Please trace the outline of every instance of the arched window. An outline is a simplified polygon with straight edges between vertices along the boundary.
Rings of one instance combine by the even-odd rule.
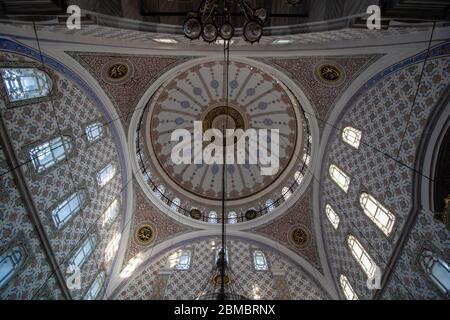
[[[267,212],[269,212],[269,213],[273,211],[275,207],[272,200],[270,199],[268,200],[267,200],[265,204]]]
[[[176,198],[172,200],[171,206],[172,210],[176,211],[177,212],[178,212],[181,202],[179,198]]]
[[[164,185],[160,185],[156,188],[155,192],[154,190],[156,196],[161,199],[163,196],[165,192],[165,187]]]
[[[358,300],[358,297],[355,292],[346,276],[342,275],[340,275],[340,284],[343,292],[347,299],[348,300]]]
[[[233,211],[228,214],[228,223],[231,224],[236,224],[237,222],[237,216],[236,212]]]
[[[288,200],[291,195],[292,195],[292,191],[287,187],[284,187],[282,190],[282,194],[285,200]]]
[[[95,247],[97,238],[96,239],[95,235],[91,235],[84,241],[80,247],[73,256],[70,261],[70,265],[74,267],[81,268],[84,263],[86,262],[90,255],[93,251]]]
[[[366,193],[362,193],[360,197],[360,204],[364,212],[377,226],[379,228],[388,236],[392,231],[395,220],[395,216],[384,207],[374,198],[370,195]]]
[[[116,253],[119,247],[121,236],[122,235],[118,232],[117,232],[110,241],[107,246],[105,250],[105,262],[108,262],[112,260]]]
[[[9,102],[15,102],[30,99],[44,97],[49,95],[52,85],[52,79],[44,72],[35,68],[5,68],[0,70],[8,94]]]
[[[309,166],[310,160],[311,160],[311,156],[310,155],[305,153],[303,156],[303,160],[306,166]]]
[[[263,252],[259,250],[257,250],[253,252],[253,254],[254,266],[256,270],[268,270],[268,266],[266,258]]]
[[[102,187],[106,185],[109,181],[111,181],[114,176],[116,172],[116,170],[115,166],[111,163],[110,163],[98,172],[97,177],[97,181],[99,186]]]
[[[328,219],[335,229],[337,230],[340,220],[339,216],[337,214],[328,203],[325,208],[325,211]]]
[[[82,204],[84,200],[84,194],[76,192],[64,200],[56,207],[52,211],[52,218],[55,225],[58,229],[62,228],[67,221],[74,215],[80,211]]]
[[[34,147],[29,150],[29,155],[32,161],[34,167],[39,173],[49,168],[58,162],[66,158],[67,154],[69,154],[72,148],[72,144],[69,136],[64,136],[60,137],[57,137],[42,143]]]
[[[92,124],[87,126],[85,130],[87,138],[89,142],[93,142],[101,138],[103,134],[103,128],[101,124],[99,123],[94,123]]]
[[[216,249],[215,261],[216,265],[219,258],[220,253],[222,249],[222,247],[221,246]],[[225,260],[227,264],[229,263],[229,259],[228,252],[227,248],[225,246],[224,254],[225,252]]]
[[[102,270],[97,276],[86,293],[84,297],[85,300],[96,300],[103,287],[105,279],[105,274]]]
[[[217,223],[217,213],[215,211],[211,211],[208,216],[208,222],[211,223]]]
[[[9,250],[8,250],[0,255],[0,288],[4,285],[11,279],[23,262],[25,257],[25,253],[23,248],[19,246],[16,246]]]
[[[448,264],[443,260],[432,252],[427,250],[424,250],[421,255],[421,264],[424,270],[435,284],[436,284],[440,291],[446,295],[450,292],[450,268]]]
[[[350,182],[350,178],[339,168],[336,165],[332,164],[329,168],[329,173],[334,182],[345,192],[347,192],[349,187]]]
[[[178,260],[178,264],[177,262],[176,268],[180,270],[185,270],[189,269],[191,261],[191,251],[187,250],[183,250],[180,254]]]
[[[361,131],[358,130],[352,127],[347,127],[343,129],[342,136],[343,141],[345,142],[356,149],[360,148],[359,147],[362,134]]]
[[[349,235],[347,239],[347,242],[352,254],[368,277],[369,278],[373,278],[376,270],[376,265],[365,249],[363,247],[359,241],[353,236]]]
[[[297,183],[297,184],[301,184],[302,181],[304,176],[303,175],[300,171],[298,171],[294,174],[294,178]]]
[[[111,204],[105,211],[103,214],[102,219],[102,227],[106,227],[110,225],[116,218],[119,212],[119,202],[116,198]]]

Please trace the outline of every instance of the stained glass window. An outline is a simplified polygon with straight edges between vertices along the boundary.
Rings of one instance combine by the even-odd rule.
[[[349,281],[347,277],[343,275],[341,275],[339,281],[340,279],[340,282],[341,288],[343,292],[347,299],[348,300],[358,300],[358,296],[356,294]]]
[[[52,210],[52,218],[54,223],[57,228],[61,228],[71,217],[80,211],[82,203],[84,199],[84,194],[76,192],[72,194],[58,205],[57,207]]]
[[[177,212],[178,212],[181,202],[179,198],[176,198],[172,200],[171,206],[172,210],[176,211]]]
[[[372,279],[375,274],[376,269],[376,265],[373,260],[358,240],[354,236],[348,235],[347,242],[352,254],[368,277]]]
[[[267,199],[265,206],[266,204],[266,208],[268,212],[272,212],[275,208],[275,207],[272,200],[270,198],[268,201]]]
[[[191,261],[191,251],[187,250],[183,250],[180,254],[178,260],[178,264],[177,262],[176,268],[181,270],[185,270],[189,269]]]
[[[105,211],[103,214],[102,219],[102,226],[105,227],[109,226],[115,219],[117,216],[119,212],[119,202],[116,198]]]
[[[10,102],[15,102],[30,99],[44,97],[49,95],[52,85],[52,79],[44,72],[35,68],[1,68],[1,73],[8,95]]]
[[[345,192],[347,192],[349,187],[350,182],[350,178],[339,168],[336,165],[332,164],[329,169],[329,173],[334,182]]]
[[[359,148],[361,138],[362,134],[361,131],[358,130],[352,127],[347,127],[343,129],[342,136],[343,141],[350,145],[351,146],[357,149]]]
[[[255,269],[258,270],[268,270],[268,266],[266,258],[263,252],[259,250],[255,250],[253,254],[254,264]]]
[[[84,299],[87,300],[96,300],[104,284],[105,278],[105,274],[104,272],[100,272],[95,279],[86,293]]]
[[[450,268],[449,264],[432,252],[428,250],[424,250],[421,255],[421,264],[423,268],[430,278],[435,284],[443,294],[447,295],[450,291]]]
[[[86,127],[85,132],[86,130],[86,135],[89,142],[93,142],[101,138],[103,134],[103,128],[101,124],[99,123],[95,123]]]
[[[282,190],[282,194],[285,200],[289,199],[292,194],[292,192],[288,187],[284,187]]]
[[[208,216],[208,222],[211,223],[217,223],[217,213],[215,211],[211,211]]]
[[[87,260],[90,255],[93,251],[95,247],[96,243],[96,237],[92,234],[91,236],[87,238],[76,252],[72,258],[70,264],[75,267],[81,268],[82,266]]]
[[[335,229],[337,230],[340,220],[339,216],[337,214],[329,204],[327,204],[325,208],[325,211],[328,219]]]
[[[233,211],[228,214],[228,223],[231,224],[236,224],[237,222],[237,216],[236,212]]]
[[[57,137],[42,143],[34,147],[29,150],[29,155],[32,161],[34,167],[39,173],[49,168],[58,162],[66,158],[67,154],[71,151],[72,147],[72,143],[70,142],[70,138],[66,136]]]
[[[0,255],[0,287],[7,283],[13,276],[22,263],[24,259],[24,252],[22,248],[17,246],[9,250],[8,250]]]
[[[377,226],[379,228],[387,235],[391,234],[395,220],[395,216],[384,207],[373,197],[366,193],[362,193],[360,197],[360,204],[362,207],[364,212]]]
[[[114,176],[116,172],[116,170],[113,164],[108,164],[107,166],[100,170],[100,171],[97,175],[97,181],[99,185],[101,187],[107,184]]]

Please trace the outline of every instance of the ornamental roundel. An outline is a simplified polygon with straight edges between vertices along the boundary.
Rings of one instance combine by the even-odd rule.
[[[246,219],[248,220],[252,220],[256,218],[257,216],[257,211],[252,209],[250,210],[248,210],[245,214]]]
[[[134,74],[134,69],[132,65],[129,61],[125,60],[115,60],[106,64],[103,68],[103,81],[113,84],[120,84],[124,83],[129,80],[129,78]]]
[[[196,220],[200,220],[202,216],[202,214],[200,210],[196,209],[192,209],[190,212],[191,219],[192,218]]]
[[[149,224],[144,224],[140,226],[139,226],[137,230],[136,229],[135,237],[136,241],[141,245],[147,245],[153,242],[156,236],[156,233],[154,228]]]
[[[345,78],[345,72],[344,70],[339,64],[335,63],[323,63],[325,64],[321,64],[316,67],[316,75],[320,80],[322,82],[328,85],[336,86],[340,85],[344,82]]]
[[[126,64],[118,63],[117,64],[113,64],[108,70],[108,77],[113,80],[119,80],[125,77],[128,73],[129,68],[128,67]]]
[[[304,228],[300,226],[295,226],[290,230],[289,235],[289,242],[291,243],[298,248],[302,249],[306,247],[309,244],[310,240],[310,236],[308,231]]]
[[[216,274],[218,275],[213,276],[212,281],[215,286],[221,286],[222,280],[222,278],[220,274]],[[229,276],[225,274],[224,277],[224,286],[228,286],[230,282],[230,280]]]

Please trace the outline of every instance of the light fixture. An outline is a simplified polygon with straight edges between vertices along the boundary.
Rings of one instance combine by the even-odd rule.
[[[184,24],[183,28],[185,36],[192,40],[198,39],[202,33],[202,25],[201,20],[196,17],[192,16],[187,18]]]
[[[219,32],[216,26],[212,23],[209,23],[204,25],[202,33],[202,37],[205,41],[210,43],[216,41]]]
[[[304,0],[287,0],[288,3],[295,6],[298,5],[303,4]]]
[[[229,22],[228,21],[223,24],[222,25],[220,29],[220,36],[221,36],[223,40],[231,40],[231,39],[234,35],[234,29],[233,25]]]
[[[227,6],[230,0],[202,0],[196,12],[189,13],[184,23],[183,29],[185,36],[192,40],[198,39],[201,35],[205,41],[210,43],[216,41],[219,36],[226,41],[230,41],[233,37],[236,29],[231,22],[231,15]],[[263,34],[263,27],[268,17],[268,13],[266,9],[262,8],[253,8],[248,2],[248,0],[234,0],[244,13],[245,21],[243,29],[243,37],[247,42],[254,43],[259,41]]]
[[[243,35],[245,40],[251,43],[254,43],[259,41],[263,34],[263,28],[262,24],[256,21],[248,21],[244,26],[243,31]]]

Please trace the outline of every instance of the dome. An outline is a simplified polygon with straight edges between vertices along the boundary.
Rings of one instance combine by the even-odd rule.
[[[450,1],[384,1],[381,7],[373,1],[226,0],[158,1],[84,1],[1,1],[0,47],[0,300],[183,300],[166,311],[174,316],[187,314],[176,308],[204,299],[273,300],[448,300],[450,287],[449,231],[450,195],[450,29],[448,22]],[[254,305],[234,300],[235,312]],[[277,302],[262,303],[257,305],[277,308]]]
[[[136,110],[140,118],[136,128],[137,159],[140,168],[146,168],[139,173],[151,190],[159,194],[161,200],[167,204],[172,204],[174,199],[181,199],[181,203],[175,206],[177,212],[189,216],[193,207],[200,211],[204,221],[211,210],[221,211],[222,189],[224,165],[207,163],[206,150],[210,147],[222,147],[222,142],[204,136],[210,129],[222,131],[225,127],[232,130],[227,141],[225,192],[228,211],[238,212],[238,222],[246,221],[245,214],[250,209],[256,210],[258,216],[266,213],[285,199],[285,194],[297,189],[299,184],[292,172],[306,172],[310,151],[310,128],[301,104],[286,85],[262,67],[250,62],[229,61],[229,85],[228,96],[224,85],[226,65],[220,60],[192,64],[175,74],[170,74],[161,86],[157,88],[144,108]],[[263,136],[267,141],[267,151],[274,163],[265,163],[261,153],[255,153]],[[174,163],[173,151],[178,144],[187,148],[182,150],[188,155],[185,163]],[[184,129],[189,137],[180,140],[173,134],[180,129]],[[249,136],[234,137],[230,135],[240,130]],[[263,170],[269,166],[274,170],[268,174]],[[195,142],[198,136],[201,140],[196,150]],[[239,152],[245,156],[239,158]],[[165,189],[159,190],[159,185]]]

